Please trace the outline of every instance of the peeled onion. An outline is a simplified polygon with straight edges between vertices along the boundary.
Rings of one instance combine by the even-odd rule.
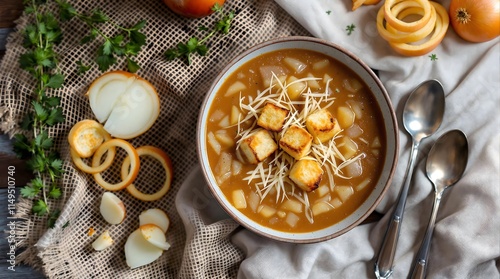
[[[146,131],[152,126],[159,115],[160,109],[160,102],[155,87],[146,80],[132,73],[121,71],[114,71],[105,74],[96,79],[91,85],[87,93],[90,103],[91,108],[96,117],[99,122],[104,123],[104,129],[114,137],[125,139],[133,138],[140,135]]]
[[[163,210],[156,208],[152,208],[142,212],[139,216],[139,218],[140,226],[148,224],[153,224],[157,226],[162,229],[163,233],[166,233],[169,227],[170,223],[170,221],[167,215]]]
[[[100,212],[104,219],[110,224],[117,224],[121,223],[124,219],[126,215],[126,210],[124,204],[117,196],[110,192],[105,192],[101,199],[100,208]]]
[[[129,235],[125,244],[125,253],[126,261],[127,265],[131,268],[136,268],[141,266],[146,265],[156,260],[162,255],[164,250],[152,244],[146,240],[141,232],[141,229],[137,229]]]

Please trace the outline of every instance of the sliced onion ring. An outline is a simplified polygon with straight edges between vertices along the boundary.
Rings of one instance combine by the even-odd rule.
[[[140,200],[145,201],[154,201],[159,199],[167,193],[170,188],[173,175],[173,172],[170,158],[168,156],[164,151],[158,148],[151,146],[143,146],[136,149],[139,156],[150,156],[160,162],[166,172],[165,174],[166,178],[162,188],[153,194],[146,194],[141,192],[136,188],[134,184],[130,184],[126,189],[131,195]],[[126,157],[122,163],[121,172],[122,179],[129,174],[130,158]]]
[[[403,43],[393,43],[389,42],[390,46],[397,52],[403,55],[412,56],[418,56],[423,55],[431,51],[441,42],[445,35],[449,25],[449,19],[447,11],[443,6],[438,3],[430,1],[432,2],[429,2],[433,5],[437,13],[436,26],[434,32],[429,40],[419,45]]]
[[[381,7],[377,15],[377,29],[382,37],[387,41],[394,43],[405,43],[416,42],[423,39],[427,36],[434,30],[437,17],[435,9],[432,5],[431,7],[431,17],[429,21],[426,25],[420,29],[414,32],[408,33],[404,32],[400,32],[395,28],[388,23],[387,22],[384,28],[384,9],[385,8]],[[416,2],[410,1],[401,2],[394,6],[393,10],[398,18],[403,18],[407,16],[412,14],[416,14],[423,15],[423,9],[418,6],[414,6]]]
[[[431,15],[431,6],[430,1],[426,0],[386,0],[383,6],[384,10],[384,16],[388,24],[389,24],[398,30],[402,32],[414,32],[420,29],[427,24],[430,19]],[[415,21],[411,22],[406,22],[399,19],[397,17],[391,10],[395,4],[402,2],[406,2],[407,1],[414,1],[418,3],[422,7],[424,11],[424,15],[419,19]]]
[[[99,185],[105,189],[109,191],[117,191],[125,188],[133,182],[137,176],[139,169],[140,165],[139,156],[135,148],[131,144],[124,140],[120,139],[111,139],[111,140],[104,142],[96,151],[93,157],[92,162],[92,166],[95,167],[100,163],[102,155],[109,149],[115,147],[119,147],[124,149],[128,154],[127,158],[131,158],[131,171],[123,178],[121,182],[115,184],[111,184],[105,181],[102,176],[100,172],[93,174],[94,178]]]
[[[82,171],[86,173],[93,174],[101,172],[107,169],[112,163],[114,159],[116,152],[115,146],[108,149],[108,153],[107,153],[105,161],[101,164],[95,167],[87,165],[77,153],[74,149],[70,147],[70,149],[71,157],[76,167]]]

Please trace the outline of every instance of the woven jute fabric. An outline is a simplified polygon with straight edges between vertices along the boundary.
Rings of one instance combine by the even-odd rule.
[[[206,225],[194,210],[188,221],[194,224],[195,231],[187,234],[175,205],[177,192],[194,166],[198,164],[196,150],[196,125],[200,106],[214,78],[233,57],[256,44],[273,38],[294,35],[309,34],[273,1],[265,0],[226,1],[224,12],[232,10],[236,12],[230,34],[210,40],[208,54],[204,57],[194,55],[192,65],[187,66],[183,60],[166,61],[164,51],[194,36],[201,37],[206,34],[198,30],[198,26],[212,26],[219,16],[213,15],[200,19],[188,19],[172,13],[160,0],[95,1],[94,0],[70,1],[78,11],[87,13],[99,7],[114,21],[124,26],[131,26],[143,18],[148,22],[143,31],[147,36],[147,42],[137,59],[142,68],[138,73],[156,87],[161,100],[161,113],[152,128],[144,134],[129,141],[136,147],[147,145],[159,147],[168,153],[173,163],[174,177],[171,189],[162,199],[154,202],[143,202],[134,198],[126,191],[114,192],[123,201],[128,212],[124,222],[118,225],[108,225],[99,213],[100,199],[104,191],[91,176],[78,171],[73,165],[69,155],[68,132],[75,123],[84,119],[95,119],[85,95],[91,82],[102,74],[95,65],[88,73],[78,75],[76,61],[80,60],[85,64],[92,63],[100,41],[82,45],[78,42],[89,32],[85,25],[75,19],[63,24],[64,40],[56,48],[60,61],[59,67],[66,77],[64,88],[49,91],[47,95],[60,97],[66,121],[50,129],[49,133],[64,161],[64,174],[60,181],[63,194],[61,198],[50,202],[50,207],[63,209],[54,229],[47,229],[47,217],[34,217],[31,213],[32,200],[20,198],[17,205],[17,232],[18,260],[40,269],[50,278],[234,278],[245,255],[230,244],[228,237],[238,226],[233,220]],[[34,19],[24,14],[17,22],[17,32],[9,37],[6,53],[0,67],[0,114],[2,131],[12,136],[17,133],[24,133],[17,124],[30,109],[35,84],[32,77],[19,67],[19,56],[25,52],[21,30]],[[157,261],[136,269],[130,269],[125,262],[124,245],[127,238],[139,225],[138,216],[144,210],[155,207],[165,210],[172,221],[166,240],[173,245]],[[141,157],[141,170],[135,184],[142,192],[153,193],[163,183],[164,173],[154,160]],[[96,253],[90,245],[103,230],[108,230],[115,242],[110,248]],[[119,177],[119,166],[114,166],[106,174],[107,178]],[[44,8],[57,14],[57,7],[50,1]],[[112,70],[126,69],[124,60],[120,60]],[[114,28],[104,27],[104,32],[112,36]],[[93,236],[88,236],[87,232],[92,227],[98,232]]]

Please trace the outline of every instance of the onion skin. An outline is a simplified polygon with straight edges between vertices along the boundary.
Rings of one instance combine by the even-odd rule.
[[[209,15],[213,13],[212,8],[217,2],[221,6],[224,4],[225,0],[163,0],[164,3],[174,12],[179,15],[191,18],[200,18]]]
[[[449,13],[451,23],[456,33],[462,38],[467,41],[476,43],[485,42],[494,39],[500,35],[500,0],[453,0],[450,2]]]

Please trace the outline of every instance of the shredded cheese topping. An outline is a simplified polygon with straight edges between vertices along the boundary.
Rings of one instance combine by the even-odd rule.
[[[258,117],[266,103],[271,103],[279,107],[290,110],[281,132],[272,132],[277,143],[288,128],[293,125],[305,127],[306,118],[317,110],[325,109],[333,105],[335,101],[334,92],[329,91],[331,79],[326,82],[325,92],[314,92],[307,84],[300,95],[304,97],[300,100],[291,100],[287,93],[287,88],[296,83],[322,80],[321,78],[309,77],[298,79],[290,83],[282,83],[278,77],[273,73],[269,87],[258,93],[256,97],[242,97],[240,93],[239,106],[244,116],[238,119],[237,128],[237,150],[243,140],[253,135],[259,129],[255,129]],[[244,179],[249,185],[253,182],[257,193],[262,201],[271,193],[276,193],[276,204],[289,198],[293,197],[305,205],[305,215],[310,223],[314,222],[307,192],[295,186],[288,176],[295,159],[279,148],[274,154],[274,158],[257,164],[254,170],[248,172]],[[330,140],[325,144],[313,142],[310,154],[306,159],[318,161],[326,171],[330,191],[334,191],[335,183],[334,177],[346,179],[351,179],[343,173],[343,169],[350,164],[365,157],[363,153],[347,160],[338,149],[334,140],[342,137],[343,129]],[[338,88],[335,92],[339,93]]]

